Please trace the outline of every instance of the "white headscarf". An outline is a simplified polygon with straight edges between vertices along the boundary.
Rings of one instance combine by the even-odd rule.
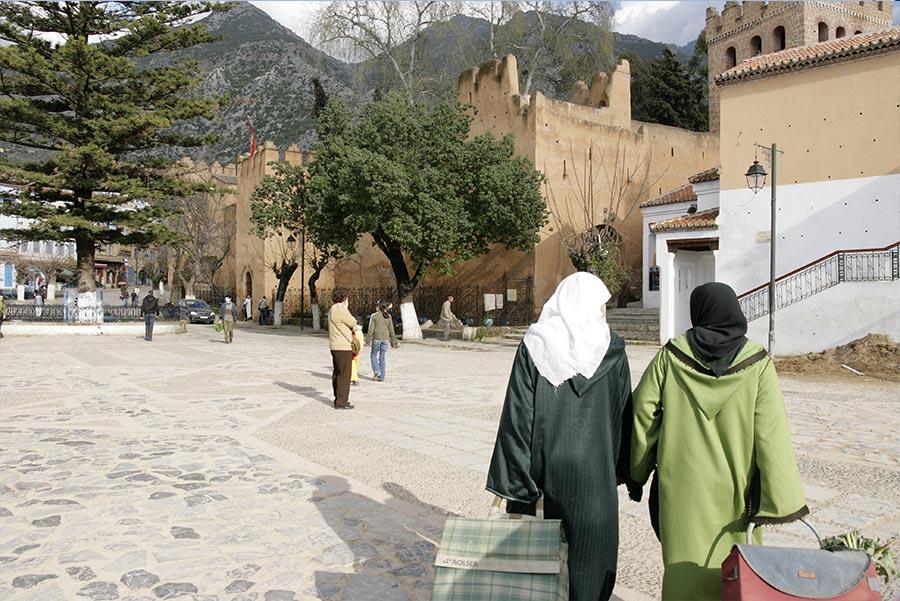
[[[593,376],[605,356],[611,341],[610,330],[605,318],[605,304],[612,297],[600,278],[585,272],[580,272],[569,276],[560,282],[555,292],[543,307],[539,320],[529,328],[524,338],[524,342],[538,370],[552,385],[558,386],[578,373],[588,378]]]

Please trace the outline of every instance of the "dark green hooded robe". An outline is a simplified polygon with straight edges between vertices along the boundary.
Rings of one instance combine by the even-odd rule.
[[[487,482],[488,490],[508,500],[508,512],[534,514],[535,503],[543,492],[546,518],[562,519],[569,547],[570,601],[604,601],[611,596],[615,582],[618,542],[618,520],[617,473],[620,482],[627,471],[632,417],[630,373],[623,340],[612,332],[611,344],[603,360],[592,377],[575,376],[555,388],[538,372],[524,343],[520,345],[513,365]]]

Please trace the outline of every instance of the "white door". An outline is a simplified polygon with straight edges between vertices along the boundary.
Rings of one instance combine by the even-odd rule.
[[[695,252],[695,251],[680,250],[675,253],[674,266],[676,284],[674,304],[674,335],[678,336],[691,327],[690,310],[690,296],[693,290],[698,286],[714,280],[714,256],[712,252],[708,251]]]

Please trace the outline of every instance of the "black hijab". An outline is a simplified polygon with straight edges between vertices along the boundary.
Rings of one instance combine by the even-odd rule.
[[[729,367],[746,342],[747,323],[734,290],[724,283],[710,282],[697,287],[692,291],[690,299],[690,314],[693,327],[685,333],[694,356],[717,375],[721,376]]]

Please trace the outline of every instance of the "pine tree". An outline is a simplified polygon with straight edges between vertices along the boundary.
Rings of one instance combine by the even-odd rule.
[[[669,48],[664,48],[661,55],[649,62],[645,62],[635,55],[628,56],[632,70],[632,116],[637,120],[700,131],[708,128],[708,116],[705,106],[705,77],[703,73],[704,66],[700,55],[697,51],[688,65],[683,65]]]
[[[0,3],[0,39],[9,44],[0,48],[0,145],[31,150],[44,158],[31,163],[0,162],[0,180],[24,186],[16,202],[0,206],[0,212],[33,220],[27,229],[0,231],[2,237],[21,240],[74,240],[77,249],[79,307],[94,306],[94,251],[98,244],[146,245],[171,239],[173,235],[164,224],[166,213],[154,201],[195,191],[201,184],[190,184],[173,176],[164,160],[148,158],[149,152],[164,146],[184,147],[205,144],[206,138],[181,134],[172,127],[195,118],[212,118],[216,103],[189,93],[199,77],[195,63],[181,62],[159,67],[138,66],[136,59],[195,46],[212,40],[202,24],[189,24],[190,18],[208,10],[227,10],[229,5],[208,3],[71,1]]]

